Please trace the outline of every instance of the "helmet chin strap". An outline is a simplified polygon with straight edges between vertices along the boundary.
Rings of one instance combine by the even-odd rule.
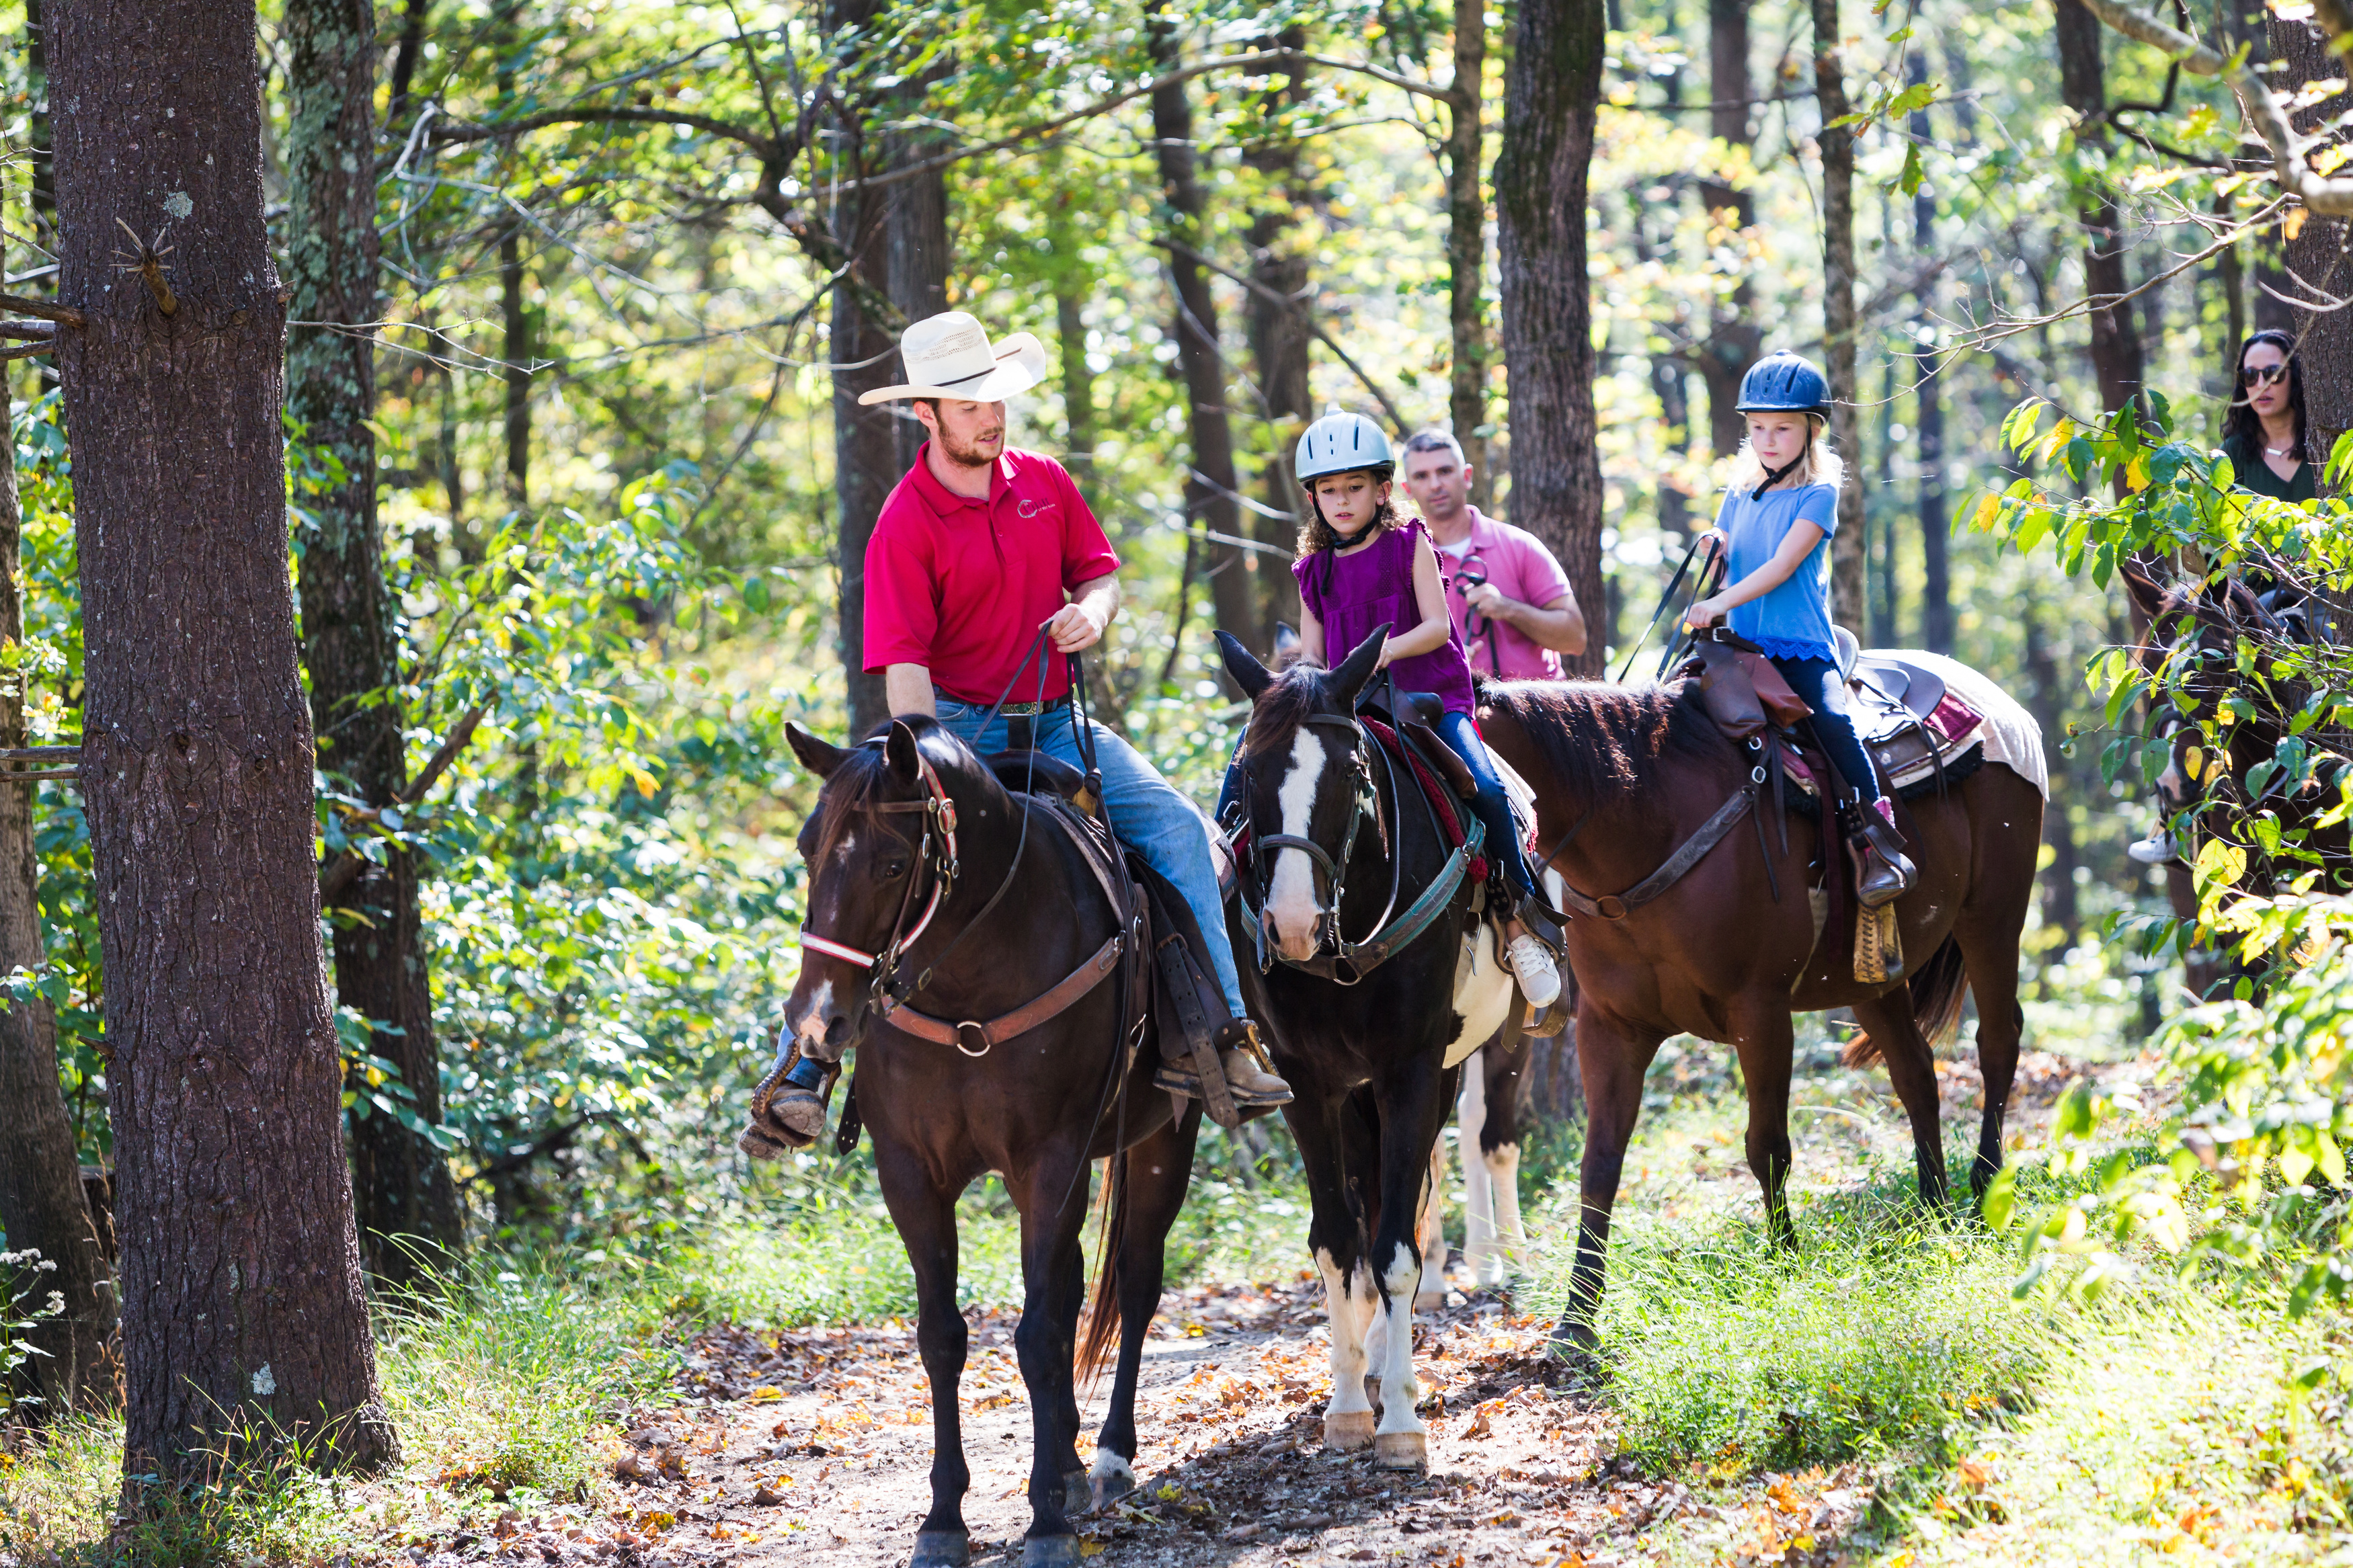
[[[1809,415],[1806,425],[1806,442],[1799,457],[1778,468],[1765,468],[1766,477],[1756,488],[1751,495],[1759,496],[1781,481],[1810,458],[1813,437],[1812,417]]]

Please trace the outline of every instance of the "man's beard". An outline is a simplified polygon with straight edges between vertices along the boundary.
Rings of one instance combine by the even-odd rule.
[[[939,444],[944,457],[951,462],[962,467],[983,468],[990,466],[995,460],[993,456],[984,451],[976,445],[962,445],[944,430],[939,435]],[[1001,428],[989,434],[995,441],[1001,443],[1003,432]]]

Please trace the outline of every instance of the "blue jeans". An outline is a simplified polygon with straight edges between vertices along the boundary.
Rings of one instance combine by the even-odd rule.
[[[1163,778],[1131,745],[1102,724],[1092,724],[1093,743],[1102,774],[1105,816],[1117,837],[1176,889],[1198,921],[1230,1016],[1247,1018],[1230,946],[1212,857],[1209,825],[1195,805]],[[984,756],[1006,749],[1008,721],[1001,717],[981,729],[988,707],[940,699],[936,707],[939,722]],[[1038,749],[1077,768],[1083,766],[1072,731],[1073,715],[1064,708],[1039,715],[1032,722]]]
[[[1523,898],[1534,891],[1532,877],[1511,811],[1508,795],[1469,714],[1448,711],[1437,727],[1440,736],[1467,763],[1477,790],[1472,806],[1485,831],[1482,853],[1500,864],[1511,887]],[[1236,762],[1229,763],[1216,813],[1218,821],[1224,824],[1229,807],[1239,799],[1243,774],[1238,764],[1239,750]]]
[[[1846,687],[1835,662],[1826,658],[1775,658],[1771,661],[1798,696],[1814,710],[1812,723],[1819,741],[1844,777],[1848,785],[1860,791],[1865,803],[1879,800],[1883,793],[1848,712]]]

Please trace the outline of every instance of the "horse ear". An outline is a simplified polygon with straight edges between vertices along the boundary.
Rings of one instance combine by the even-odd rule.
[[[829,779],[849,753],[846,750],[833,746],[796,723],[787,722],[786,738],[791,750],[803,764],[821,779]]]
[[[1287,623],[1277,622],[1273,640],[1274,668],[1282,670],[1296,661],[1300,655],[1301,640],[1295,629]]]
[[[1254,700],[1273,682],[1274,677],[1247,648],[1238,638],[1221,629],[1215,633],[1226,670],[1245,695]]]
[[[2166,597],[2165,590],[2152,578],[2129,563],[2119,566],[2118,574],[2131,601],[2153,622],[2163,612]]]
[[[901,783],[913,784],[919,778],[921,771],[919,744],[915,732],[903,720],[893,720],[885,744],[886,763]]]
[[[1325,681],[1325,693],[1348,710],[1353,711],[1356,699],[1377,668],[1380,652],[1387,639],[1390,623],[1383,623],[1352,651],[1332,672]]]

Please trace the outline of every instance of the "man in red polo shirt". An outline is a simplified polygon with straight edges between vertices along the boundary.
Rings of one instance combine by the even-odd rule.
[[[1066,656],[1094,645],[1119,609],[1118,558],[1067,470],[1051,458],[1006,446],[1006,397],[1031,388],[1045,375],[1045,353],[1033,335],[1018,332],[995,348],[971,315],[952,311],[911,325],[902,342],[908,383],[863,394],[861,403],[910,399],[930,438],[884,503],[865,555],[864,668],[882,673],[892,714],[930,716],[985,756],[1018,741],[1080,767]],[[1272,1073],[1245,1014],[1217,883],[1208,820],[1120,736],[1098,723],[1092,731],[1105,812],[1114,832],[1181,893],[1199,927],[1230,1017],[1216,1036],[1236,1106],[1259,1109],[1289,1101],[1290,1088]],[[771,1107],[797,1130],[820,1131],[824,1113],[814,1089],[789,1081]],[[1178,1092],[1200,1092],[1192,1073],[1170,1065],[1157,1080]],[[1042,625],[1050,646],[1028,659]]]

